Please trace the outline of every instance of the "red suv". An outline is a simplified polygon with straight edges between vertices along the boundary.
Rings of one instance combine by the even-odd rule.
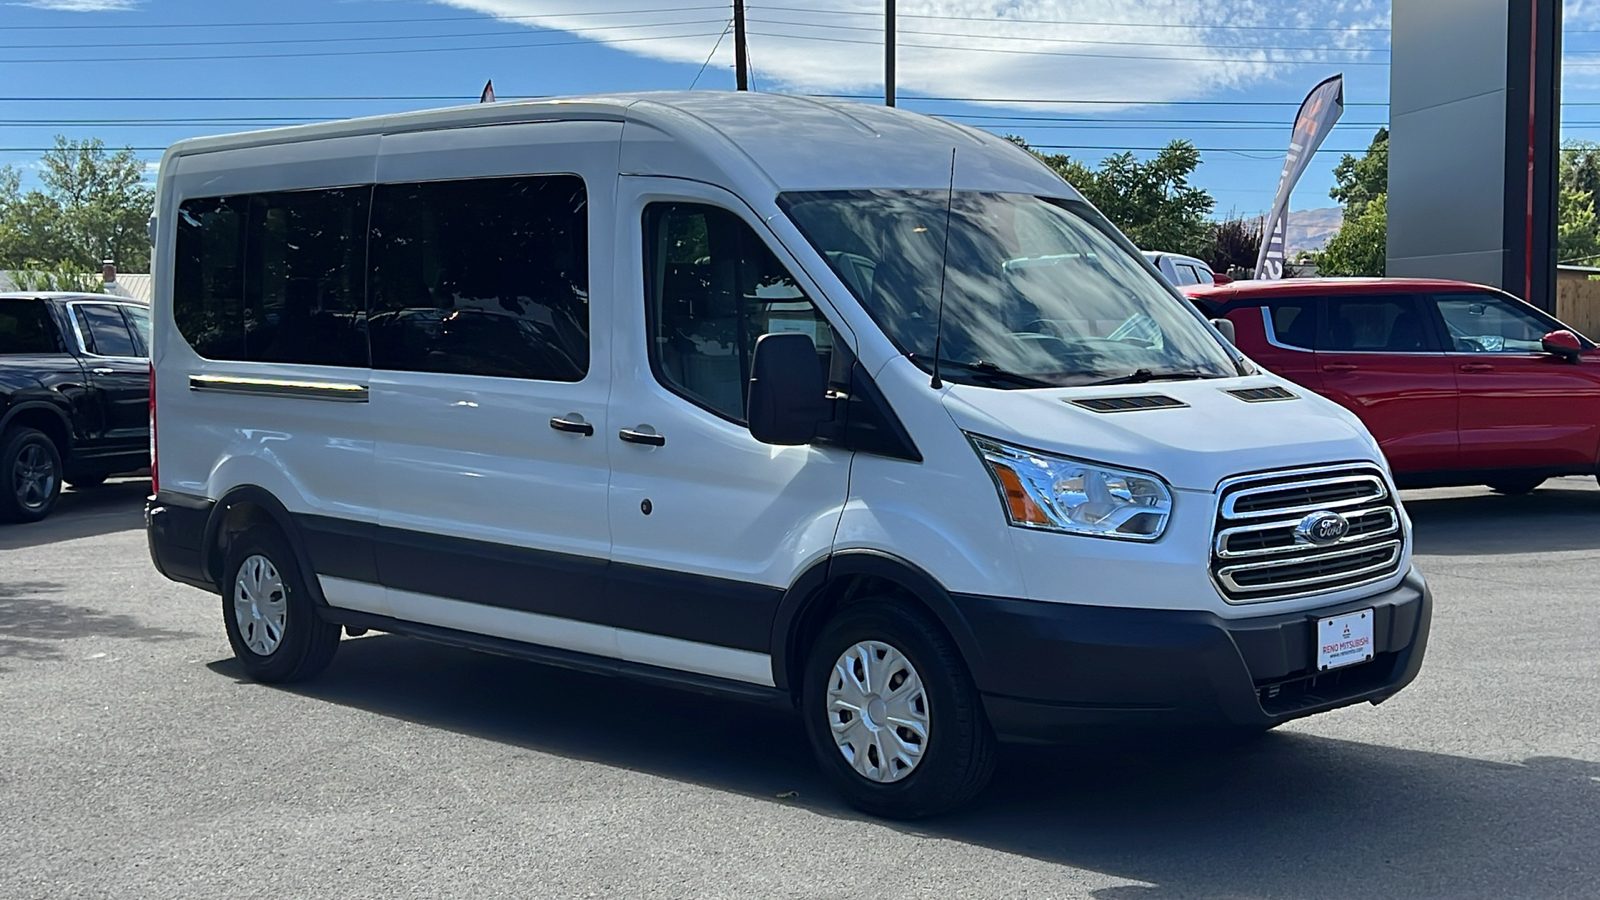
[[[1188,287],[1184,290],[1208,316],[1233,322],[1238,347],[1263,367],[1326,396],[1356,413],[1379,441],[1401,487],[1484,484],[1501,493],[1521,494],[1555,475],[1600,474],[1600,349],[1557,319],[1509,295],[1484,286],[1444,280],[1382,279],[1305,279]]]

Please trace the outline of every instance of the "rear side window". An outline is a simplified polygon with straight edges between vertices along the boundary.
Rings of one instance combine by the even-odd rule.
[[[1317,349],[1338,352],[1424,352],[1432,349],[1426,324],[1415,298],[1405,295],[1352,296],[1327,297],[1324,328]]]
[[[1273,335],[1278,344],[1297,349],[1314,350],[1317,332],[1317,301],[1310,299],[1297,299],[1276,302],[1267,307]]]
[[[586,189],[579,176],[561,175],[386,185],[376,187],[372,226],[371,339],[374,368],[574,382],[582,380],[589,368],[590,336]]]
[[[743,423],[752,352],[758,338],[769,333],[803,333],[811,339],[819,354],[824,371],[830,371],[834,333],[790,274],[750,227],[733,213],[707,204],[660,203],[647,206],[644,218],[647,312],[651,363],[658,380],[679,395],[726,418]]]
[[[271,193],[191,200],[179,207],[173,313],[180,332],[200,356],[212,359],[359,367],[368,365],[365,307],[366,232],[370,187]]]
[[[12,299],[0,299],[0,354],[53,354],[61,351],[46,303],[36,300]]]
[[[1202,279],[1193,265],[1180,263],[1175,266],[1178,276],[1178,283],[1182,285],[1190,285],[1204,283],[1209,283],[1209,279]]]
[[[79,329],[84,341],[84,349],[90,353],[105,357],[135,358],[142,355],[131,331],[118,306],[106,304],[75,304],[72,308]]]

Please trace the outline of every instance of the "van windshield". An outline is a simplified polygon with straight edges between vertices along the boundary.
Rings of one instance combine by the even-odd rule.
[[[1103,220],[1087,204],[1008,193],[955,192],[949,210],[948,266],[940,266],[945,255],[946,191],[861,190],[783,194],[779,200],[787,214],[896,345],[924,370],[932,369],[942,267],[945,280],[940,375],[961,383],[1016,388],[1229,377],[1239,373],[1234,362],[1208,330],[1098,222]]]

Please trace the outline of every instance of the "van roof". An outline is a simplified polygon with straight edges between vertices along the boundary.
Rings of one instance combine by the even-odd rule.
[[[169,148],[168,157],[332,138],[547,121],[615,121],[658,131],[673,139],[705,147],[720,142],[737,152],[712,154],[735,166],[755,164],[779,191],[860,187],[943,189],[950,184],[952,147],[957,153],[956,188],[969,190],[1006,189],[1073,198],[1079,196],[1049,168],[1010,141],[977,129],[894,108],[823,98],[748,92],[700,91],[636,93],[485,103],[183,140]],[[816,153],[817,144],[828,145],[829,153]]]

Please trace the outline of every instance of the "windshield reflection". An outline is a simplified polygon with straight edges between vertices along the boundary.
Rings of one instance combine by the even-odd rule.
[[[949,208],[950,227],[940,355],[947,362],[941,373],[958,382],[1010,388],[1133,380],[1228,377],[1238,372],[1217,339],[1128,252],[1090,219],[1099,216],[1085,204],[1014,194],[955,192]],[[784,194],[779,200],[792,220],[899,348],[927,370],[933,361],[947,210],[946,192],[873,190]]]

